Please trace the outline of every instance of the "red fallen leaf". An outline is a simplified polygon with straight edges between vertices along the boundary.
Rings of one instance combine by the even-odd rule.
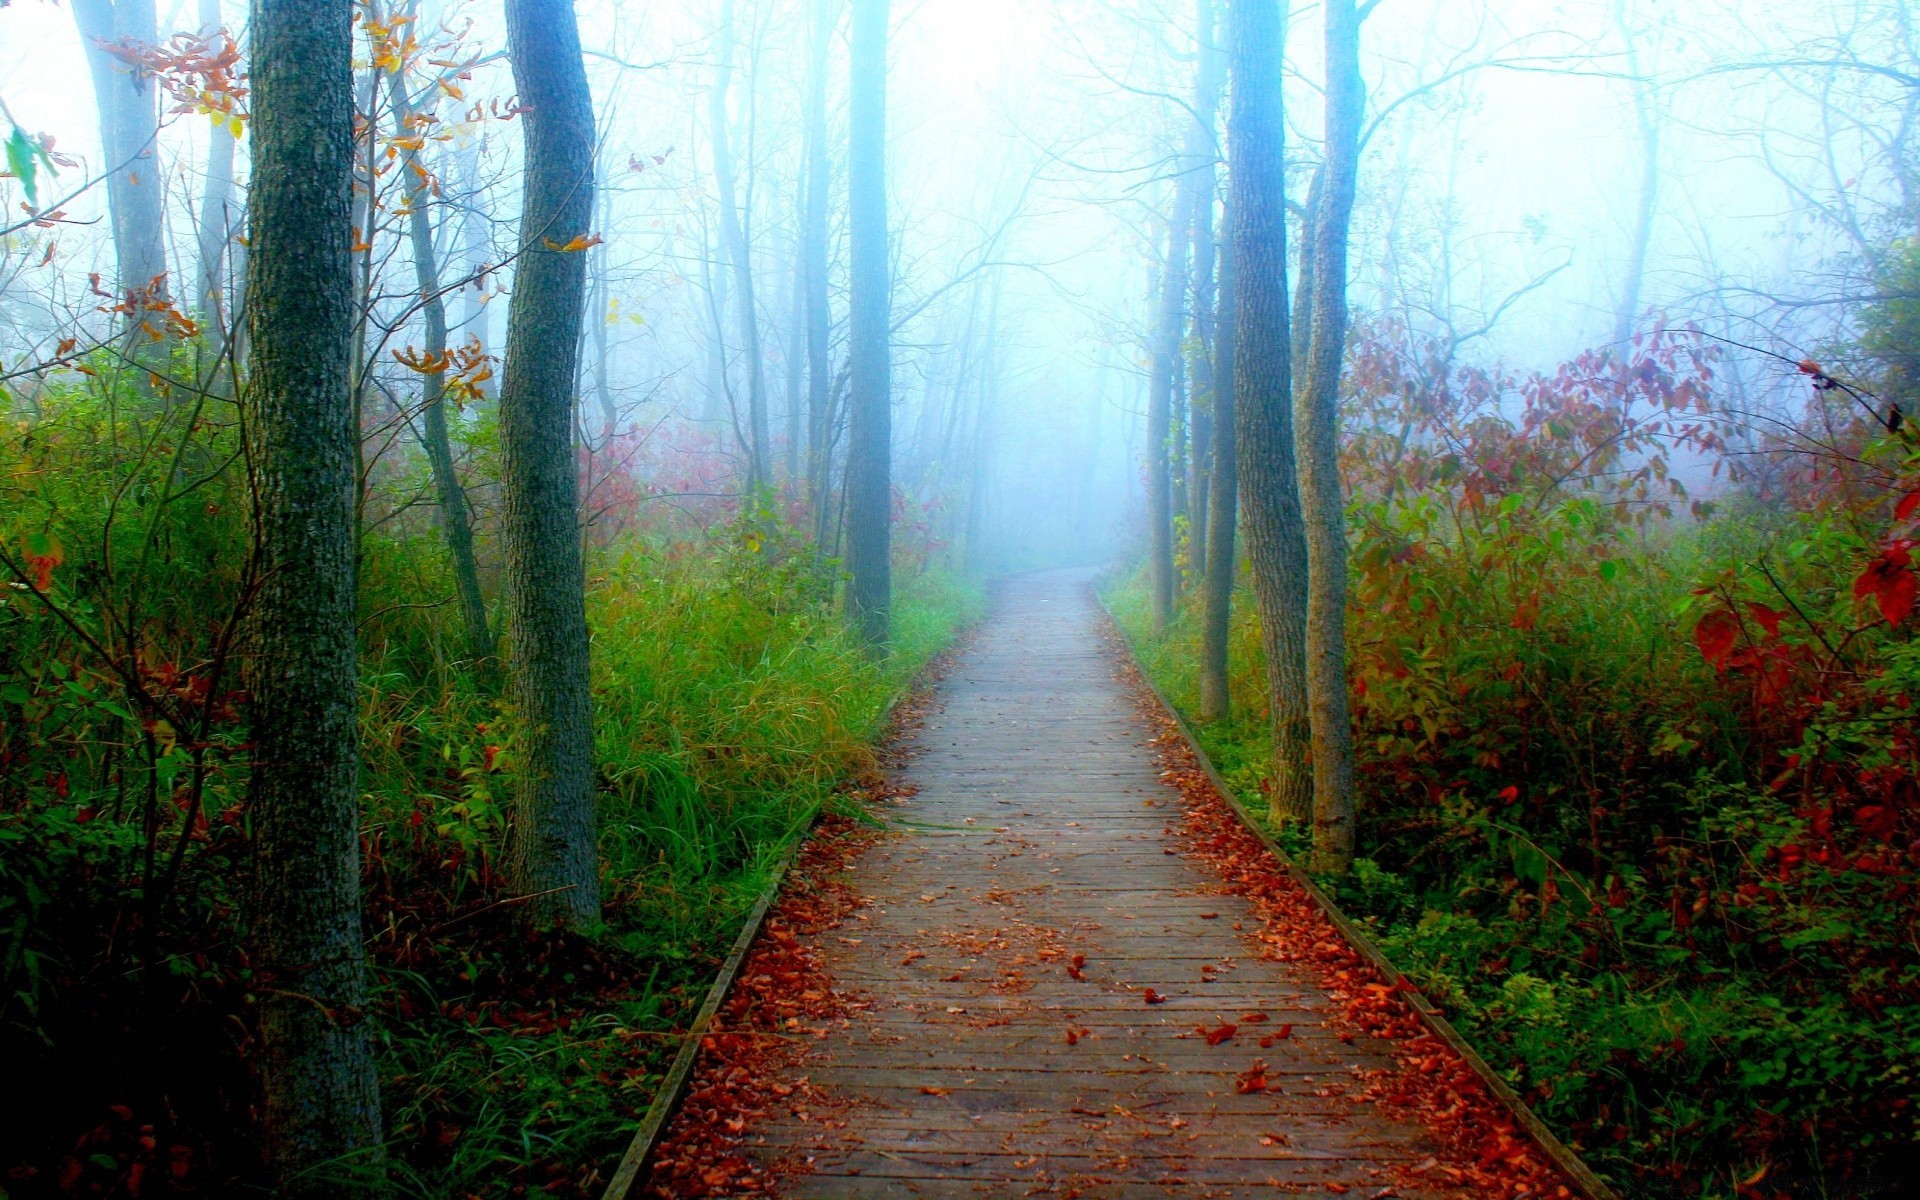
[[[1292,1024],[1284,1024],[1279,1026],[1271,1033],[1259,1038],[1259,1045],[1263,1048],[1270,1048],[1276,1042],[1290,1038],[1293,1030]]]
[[[1516,785],[1509,785],[1501,790],[1498,794],[1498,799],[1507,804],[1515,803],[1519,798],[1520,792]]]
[[[1085,962],[1085,955],[1075,954],[1067,971],[1070,978],[1077,980],[1084,980],[1083,969]]]
[[[1168,998],[1160,995],[1154,988],[1150,987],[1146,989],[1143,997],[1146,1004],[1151,1005],[1155,1005],[1165,1003]]]
[[[1737,642],[1741,629],[1738,617],[1726,609],[1719,609],[1705,614],[1694,628],[1694,640],[1705,660],[1717,669],[1722,669],[1726,660]]]
[[[1897,504],[1894,511],[1894,517],[1896,521],[1905,521],[1914,515],[1916,509],[1920,509],[1920,490],[1906,493]]]
[[[1091,1030],[1084,1028],[1070,1027],[1066,1031],[1066,1039],[1068,1046],[1076,1045],[1078,1041],[1091,1036]]]
[[[1241,1094],[1252,1094],[1266,1091],[1269,1085],[1266,1073],[1267,1069],[1264,1059],[1256,1059],[1251,1067],[1236,1077],[1236,1089]]]
[[[1269,1020],[1268,1014],[1264,1012],[1249,1012],[1244,1014],[1241,1019],[1241,1023],[1246,1024],[1259,1023],[1263,1023]]]
[[[1237,1031],[1237,1025],[1223,1023],[1222,1025],[1212,1030],[1201,1030],[1209,1047],[1216,1047],[1232,1039]]]
[[[920,1093],[932,1096],[945,1096],[950,1094],[951,1089],[937,1086],[923,1086],[919,1088]]]

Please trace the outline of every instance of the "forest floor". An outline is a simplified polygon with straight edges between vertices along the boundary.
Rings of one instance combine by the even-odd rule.
[[[1271,1194],[1427,1198],[1572,1195],[1470,1074],[1359,959],[1214,792],[1101,610],[1086,572],[1051,572],[1002,581],[988,616],[893,748],[891,776],[867,796],[884,832],[842,819],[823,824],[794,870],[729,999],[648,1182],[651,1195],[1213,1197]]]

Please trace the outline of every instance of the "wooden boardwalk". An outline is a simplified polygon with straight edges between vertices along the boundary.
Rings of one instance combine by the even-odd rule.
[[[1368,1074],[1392,1067],[1391,1046],[1364,1037],[1345,1043],[1331,1026],[1330,1002],[1303,970],[1261,957],[1252,909],[1204,865],[1175,852],[1180,797],[1159,778],[1144,722],[1102,636],[1105,620],[1084,573],[1049,573],[1004,582],[989,618],[941,685],[903,776],[915,792],[892,813],[909,831],[879,843],[852,863],[851,882],[869,902],[840,928],[815,940],[837,987],[862,997],[867,1007],[811,1048],[800,1068],[831,1102],[773,1108],[755,1127],[756,1156],[809,1164],[784,1182],[783,1195],[818,1198],[1027,1196],[1438,1196],[1450,1193],[1394,1187],[1385,1173],[1436,1153],[1426,1133],[1399,1115],[1355,1098]],[[1270,1090],[1242,1095],[1236,1077],[1264,1058]],[[1215,1047],[1194,1031],[1237,1023],[1239,1035]],[[1292,1036],[1258,1044],[1287,1024]]]

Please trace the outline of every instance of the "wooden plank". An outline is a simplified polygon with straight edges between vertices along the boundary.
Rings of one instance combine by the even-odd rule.
[[[1348,943],[1366,959],[1387,983],[1395,985],[1425,1024],[1471,1067],[1494,1097],[1508,1109],[1545,1155],[1591,1200],[1620,1200],[1618,1193],[1596,1175],[1575,1152],[1554,1134],[1422,993],[1385,956],[1358,925],[1345,915],[1303,869],[1299,868],[1254,819],[1215,768],[1179,710],[1167,699],[1141,666],[1140,675],[1185,740],[1218,795],[1313,900]],[[1132,650],[1124,636],[1120,640]]]

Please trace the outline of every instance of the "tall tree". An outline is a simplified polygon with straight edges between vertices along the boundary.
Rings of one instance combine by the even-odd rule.
[[[1194,172],[1196,200],[1193,228],[1193,323],[1189,375],[1192,391],[1190,406],[1193,494],[1189,554],[1195,579],[1203,581],[1207,575],[1211,472],[1215,438],[1217,398],[1215,355],[1218,256],[1214,220],[1219,152],[1215,123],[1224,81],[1226,60],[1219,43],[1214,0],[1196,0],[1196,26],[1199,60],[1196,72],[1195,99],[1187,149],[1188,169]]]
[[[493,348],[487,290],[491,252],[486,187],[481,174],[482,140],[477,136],[469,139],[454,152],[454,173],[460,198],[459,256],[464,277],[461,289],[463,303],[457,329],[462,341],[476,340],[484,351]],[[483,397],[492,389],[487,380],[479,380],[475,385]]]
[[[158,123],[157,87],[151,76],[122,55],[154,46],[158,38],[154,0],[74,0],[73,12],[85,46],[97,106],[108,175],[107,191],[120,291],[142,291],[156,286],[164,297],[166,273],[162,184],[157,147]],[[131,319],[136,326],[142,317],[136,312]]]
[[[748,377],[747,480],[750,490],[770,481],[769,415],[750,242],[741,210],[732,145],[728,101],[737,42],[733,0],[722,0],[714,83],[708,92],[708,111],[723,244],[733,272],[736,318]]]
[[[1660,175],[1660,117],[1653,82],[1644,73],[1639,37],[1629,21],[1626,0],[1614,0],[1613,20],[1623,41],[1641,144],[1640,180],[1628,257],[1623,269],[1621,290],[1616,310],[1613,337],[1619,353],[1625,355],[1640,313],[1641,293],[1657,210]]]
[[[444,535],[449,550],[464,629],[467,654],[476,661],[491,659],[495,647],[480,586],[465,492],[455,471],[445,407],[445,368],[421,373],[422,396],[419,433],[428,458]],[[403,178],[411,181],[407,212],[410,247],[425,329],[424,357],[444,364],[448,341],[448,323],[430,208],[434,187],[433,176],[422,167],[412,134],[416,110],[402,69],[389,74],[389,93],[397,140],[409,148],[402,150]]]
[[[1276,816],[1303,821],[1311,816],[1310,732],[1305,675],[1307,564],[1296,468],[1292,413],[1292,356],[1288,296],[1284,126],[1279,71],[1284,30],[1278,0],[1230,0],[1229,247],[1235,291],[1235,413],[1241,505],[1266,658],[1273,747],[1271,803]]]
[[[1203,597],[1200,715],[1203,720],[1221,720],[1229,714],[1228,644],[1232,598],[1237,570],[1235,543],[1239,482],[1236,448],[1236,325],[1234,259],[1230,253],[1220,256],[1219,301],[1213,351],[1214,439],[1208,490],[1209,519]]]
[[[366,989],[360,910],[354,493],[357,438],[350,395],[354,299],[351,256],[353,127],[352,6],[348,0],[253,0],[250,20],[254,175],[249,208],[250,460],[255,490],[255,656],[249,672],[253,758],[249,787],[256,862],[255,928],[267,1155],[282,1197],[340,1195],[323,1177],[352,1156],[378,1157],[381,1138],[378,1089],[363,1011]]]
[[[509,692],[518,718],[510,868],[514,884],[531,897],[530,916],[584,926],[599,920],[599,901],[588,639],[573,441],[574,388],[586,281],[586,244],[593,210],[594,118],[572,0],[506,0],[508,45],[516,87],[525,105],[524,197],[500,402],[504,514],[502,526],[509,637]]]
[[[1339,469],[1339,399],[1348,320],[1348,244],[1355,193],[1365,95],[1359,65],[1359,16],[1354,0],[1324,0],[1326,84],[1324,157],[1318,194],[1311,207],[1312,275],[1301,286],[1311,290],[1311,332],[1305,379],[1297,399],[1295,431],[1308,565],[1306,656],[1314,789],[1312,866],[1319,871],[1344,873],[1352,863],[1354,822],[1352,733],[1348,709],[1345,642],[1347,563],[1344,498]]]
[[[233,200],[235,148],[237,140],[227,122],[215,122],[209,133],[209,151],[196,233],[199,273],[193,307],[205,318],[216,352],[224,341],[229,310],[224,298],[228,249],[239,222]],[[199,36],[210,40],[224,35],[220,0],[198,0]]]
[[[831,318],[828,283],[829,201],[831,166],[826,107],[828,60],[839,9],[834,0],[813,0],[805,110],[805,143],[806,171],[802,242],[802,265],[805,302],[807,377],[807,464],[809,505],[814,509],[816,532],[821,529],[827,507],[828,453],[828,422],[831,392],[830,328]]]
[[[1174,201],[1159,282],[1160,295],[1153,337],[1147,416],[1147,453],[1150,578],[1153,623],[1156,632],[1163,632],[1171,620],[1175,597],[1173,451],[1175,435],[1173,416],[1178,361],[1185,321],[1188,245],[1192,226],[1193,202],[1184,158],[1180,158]]]
[[[849,343],[850,386],[847,517],[848,611],[860,636],[870,645],[883,645],[889,638],[891,525],[891,316],[886,181],[886,85],[889,0],[852,0],[848,213],[850,244]]]

